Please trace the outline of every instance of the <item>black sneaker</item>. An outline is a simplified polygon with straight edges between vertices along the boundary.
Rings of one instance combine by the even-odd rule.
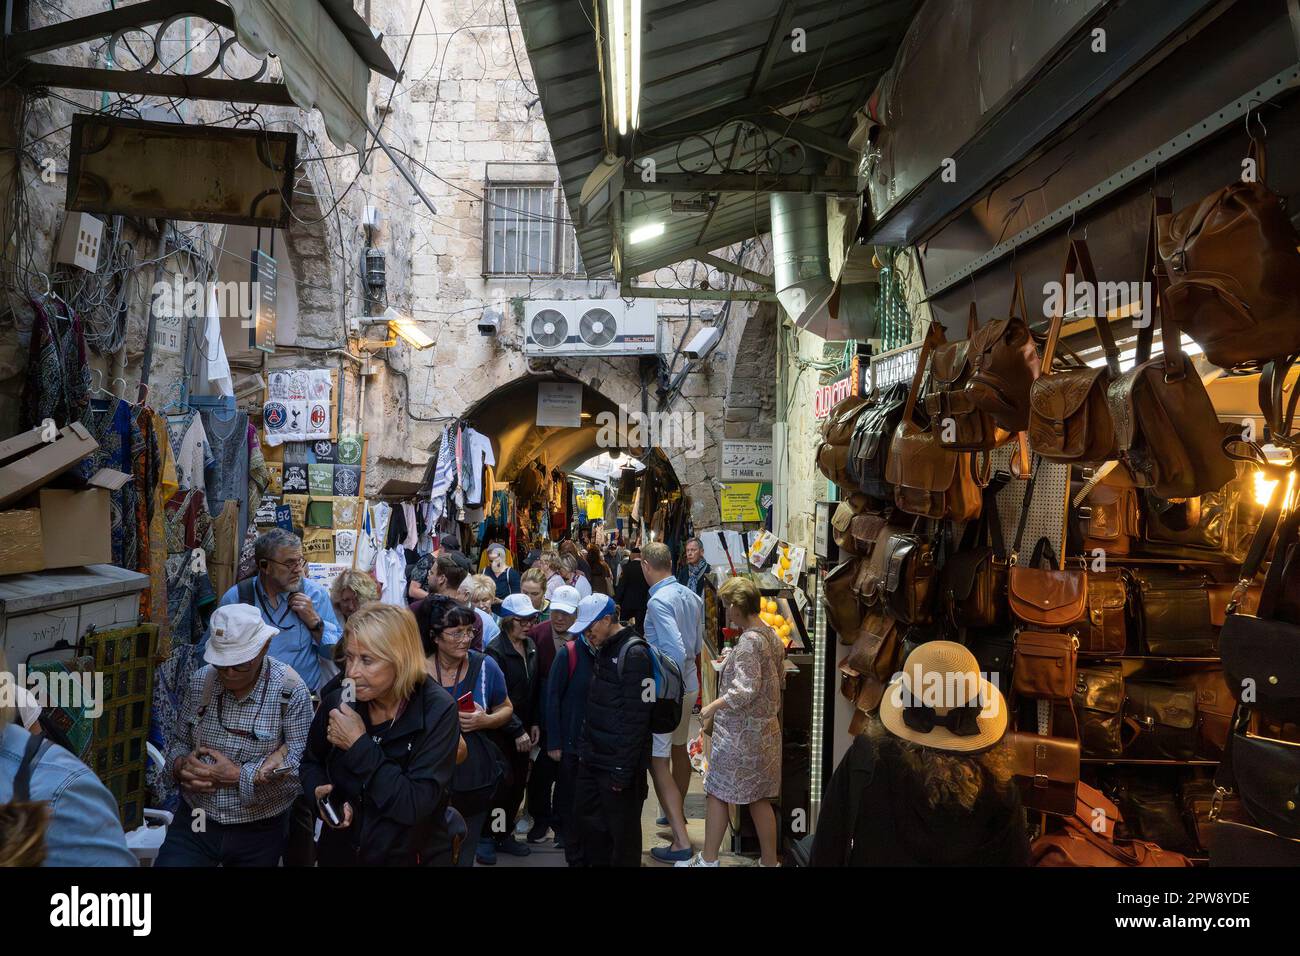
[[[521,857],[530,855],[531,851],[527,844],[512,837],[496,842],[496,851],[517,857]]]
[[[550,829],[549,825],[544,822],[539,822],[534,825],[527,835],[527,843],[537,844],[544,842],[547,834]]]

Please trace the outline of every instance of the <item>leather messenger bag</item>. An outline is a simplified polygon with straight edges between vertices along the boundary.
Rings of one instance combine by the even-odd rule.
[[[967,387],[972,377],[972,366],[969,360],[969,347],[976,334],[978,323],[975,304],[970,303],[966,340],[943,343],[935,347],[930,358],[931,392],[925,396],[924,407],[929,416],[931,427],[943,447],[958,451],[974,451],[989,450],[1006,441],[1011,435],[998,429],[989,415],[976,406],[974,393]]]

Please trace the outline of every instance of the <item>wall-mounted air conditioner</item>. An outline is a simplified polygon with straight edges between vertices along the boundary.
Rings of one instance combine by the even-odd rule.
[[[530,357],[655,355],[661,352],[661,331],[654,301],[647,299],[636,300],[631,306],[618,298],[593,300],[525,300],[524,305],[524,353]]]

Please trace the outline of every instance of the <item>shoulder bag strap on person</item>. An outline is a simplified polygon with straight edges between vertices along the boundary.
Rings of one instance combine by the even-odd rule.
[[[41,736],[31,735],[28,739],[14,779],[12,801],[16,803],[25,803],[30,801],[30,782],[34,768],[44,754],[43,745],[47,743]]]

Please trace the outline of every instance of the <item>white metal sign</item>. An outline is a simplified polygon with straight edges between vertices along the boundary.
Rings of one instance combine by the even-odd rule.
[[[773,480],[773,442],[762,442],[723,440],[720,480],[724,482],[761,482]]]

